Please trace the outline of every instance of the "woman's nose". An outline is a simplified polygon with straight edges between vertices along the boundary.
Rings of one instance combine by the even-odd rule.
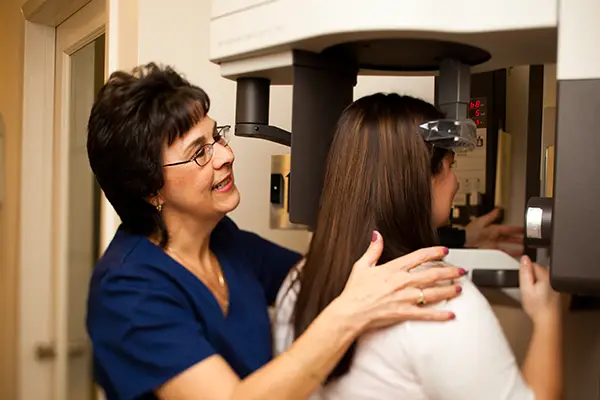
[[[233,163],[235,157],[231,148],[229,145],[225,146],[219,143],[215,143],[213,146],[213,168],[218,169],[224,165]]]

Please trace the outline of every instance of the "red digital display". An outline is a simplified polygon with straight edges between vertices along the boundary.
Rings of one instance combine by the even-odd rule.
[[[482,98],[475,98],[470,100],[469,107],[469,118],[474,121],[478,128],[484,128],[486,120],[485,115],[486,117],[485,106],[485,100]]]

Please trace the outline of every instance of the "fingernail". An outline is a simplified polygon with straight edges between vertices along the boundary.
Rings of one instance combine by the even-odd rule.
[[[460,286],[456,286],[456,291],[457,293],[461,293],[462,291],[462,287]]]
[[[376,241],[378,236],[377,237],[377,232],[373,231],[372,236],[372,242],[375,242]]]
[[[467,274],[469,272],[466,269],[462,268],[460,268],[459,271],[461,276],[463,276]]]
[[[444,248],[443,252],[444,252],[445,255],[448,255],[449,253],[449,249],[448,248]]]
[[[450,312],[449,315],[449,319],[452,320],[456,318],[456,315],[454,313]]]

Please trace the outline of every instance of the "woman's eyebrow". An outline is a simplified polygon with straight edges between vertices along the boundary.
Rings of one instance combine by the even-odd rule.
[[[203,135],[197,138],[188,145],[185,150],[185,155],[189,155],[198,148],[206,143],[206,137]]]
[[[186,148],[184,152],[185,155],[190,155],[190,153],[194,151],[201,146],[202,146],[207,143],[206,142],[206,135],[201,135],[189,144]],[[212,130],[210,135],[212,138],[217,131],[217,123],[218,122],[214,121]]]

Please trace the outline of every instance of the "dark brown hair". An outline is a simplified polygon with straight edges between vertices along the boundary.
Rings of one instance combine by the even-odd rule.
[[[147,199],[157,194],[164,184],[162,153],[165,144],[171,145],[177,138],[181,137],[206,116],[210,108],[210,99],[202,89],[192,84],[170,67],[151,63],[135,67],[131,72],[115,71],[98,93],[89,117],[87,147],[90,165],[102,190],[122,221],[122,227],[131,233],[145,235],[160,234],[160,247],[166,247],[168,240],[168,232],[159,211]]]
[[[296,338],[300,335],[325,307],[341,293],[348,279],[354,262],[360,258],[370,243],[373,230],[379,231],[384,239],[384,251],[378,263],[384,263],[418,249],[437,244],[436,230],[432,221],[431,176],[439,171],[446,151],[428,146],[417,132],[418,123],[443,118],[443,114],[431,104],[413,97],[379,93],[358,99],[342,113],[329,151],[318,219],[306,261],[298,277],[300,287],[293,319]],[[340,377],[348,371],[354,351],[354,343],[330,375],[329,379]]]

